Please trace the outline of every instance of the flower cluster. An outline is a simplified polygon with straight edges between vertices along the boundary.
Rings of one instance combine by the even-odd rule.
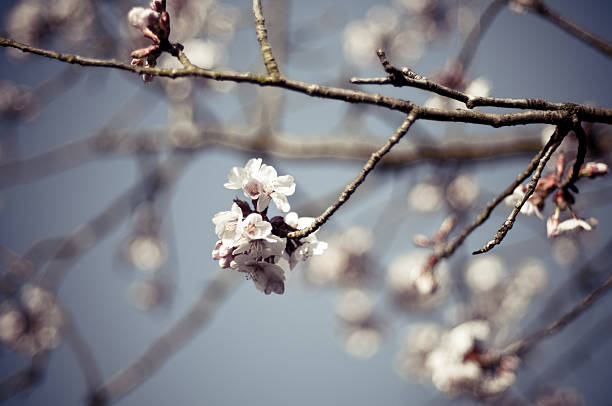
[[[168,42],[170,30],[170,21],[168,12],[166,10],[166,1],[155,0],[150,3],[150,8],[146,9],[142,7],[135,7],[130,10],[128,14],[128,20],[130,24],[142,31],[145,37],[150,39],[155,43],[150,46],[134,50],[131,54],[132,59],[131,64],[136,66],[153,67],[157,64],[157,59],[161,54],[162,50],[161,45]],[[152,76],[144,73],[142,77],[145,82],[152,81]]]
[[[470,320],[448,330],[434,324],[414,324],[406,336],[403,349],[398,358],[398,367],[401,374],[407,377],[415,373],[423,378],[432,382],[437,389],[452,396],[469,393],[481,399],[493,398],[499,396],[516,381],[515,371],[518,366],[519,360],[513,356],[506,356],[493,366],[486,364],[487,354],[483,351],[484,344],[489,338],[491,330],[489,323],[483,320]]]
[[[233,167],[228,176],[228,181],[224,186],[229,189],[242,190],[245,197],[252,201],[252,209],[247,201],[236,198],[230,211],[218,212],[212,219],[218,239],[212,252],[213,259],[218,261],[222,268],[229,268],[246,274],[254,283],[257,288],[267,294],[273,293],[284,294],[285,271],[280,264],[287,264],[292,270],[298,262],[305,261],[314,255],[321,255],[327,247],[327,242],[318,241],[314,233],[298,240],[287,238],[288,233],[309,227],[315,219],[307,217],[300,217],[294,212],[289,212],[290,206],[287,197],[295,193],[295,185],[293,177],[289,175],[278,176],[276,170],[271,166],[262,163],[262,158],[253,158],[248,161],[244,167]],[[285,216],[276,216],[270,219],[267,213],[271,200]]]
[[[585,219],[578,218],[573,208],[575,200],[574,193],[579,192],[574,183],[583,178],[593,178],[605,175],[609,172],[608,164],[597,162],[588,162],[581,167],[575,180],[570,182],[573,166],[566,169],[564,154],[559,154],[556,164],[556,171],[548,173],[539,180],[533,193],[521,208],[520,212],[526,215],[535,215],[543,220],[542,210],[546,199],[551,196],[555,207],[554,212],[546,221],[547,236],[551,238],[569,232],[574,232],[582,230],[589,231],[597,224],[597,220],[593,218]],[[524,185],[518,185],[512,194],[504,199],[507,205],[514,206],[524,198],[528,187]],[[560,221],[561,212],[569,209],[572,217],[564,221]]]
[[[61,309],[52,293],[36,285],[26,284],[21,289],[18,296],[18,300],[6,300],[0,303],[0,341],[11,350],[33,356],[37,355],[55,348],[59,345],[61,329],[64,323],[64,318]]]

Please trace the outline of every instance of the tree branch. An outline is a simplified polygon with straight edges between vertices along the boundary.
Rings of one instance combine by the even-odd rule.
[[[545,152],[540,159],[535,169],[534,174],[521,201],[516,203],[512,211],[493,238],[480,249],[471,253],[475,255],[484,253],[489,251],[495,246],[500,244],[514,224],[516,217],[524,205],[534,192],[543,170],[552,155],[560,145],[568,131],[558,127],[555,131],[544,149]]]
[[[501,355],[521,355],[527,352],[537,343],[543,339],[557,333],[574,320],[594,303],[597,299],[608,291],[612,286],[612,275],[611,275],[588,294],[569,312],[564,315],[559,319],[540,330],[523,339],[518,340],[507,346],[501,353]]]
[[[413,123],[417,120],[418,116],[416,112],[411,112],[395,132],[380,149],[373,153],[362,169],[360,173],[344,190],[335,203],[330,206],[318,217],[314,221],[311,226],[300,230],[289,233],[287,237],[296,239],[305,237],[319,229],[351,196],[364,181],[367,176],[374,168],[377,164],[407,132]]]
[[[420,119],[449,122],[461,122],[488,125],[495,127],[510,126],[534,123],[561,124],[573,115],[577,116],[580,121],[597,122],[612,124],[612,110],[583,105],[570,104],[567,110],[562,108],[551,111],[530,111],[515,113],[494,114],[464,110],[442,110],[420,106],[408,101],[382,95],[326,86],[280,77],[263,76],[248,72],[244,73],[229,71],[216,71],[188,65],[181,69],[170,69],[143,67],[121,63],[114,60],[103,60],[76,55],[59,53],[22,44],[10,39],[0,37],[0,46],[13,48],[65,62],[88,66],[95,66],[119,69],[140,74],[144,73],[154,76],[173,78],[184,77],[197,77],[223,81],[228,81],[283,88],[315,97],[375,105],[409,114],[413,111],[417,112]],[[177,50],[179,59],[188,61],[181,50]],[[508,107],[516,107],[526,101],[519,101],[515,106],[513,101]]]
[[[91,397],[91,405],[105,405],[115,402],[147,379],[158,370],[165,362],[188,342],[209,321],[240,279],[237,273],[221,270],[208,282],[197,300],[186,313],[171,326],[159,337],[136,359],[117,372],[95,390]]]
[[[358,84],[392,85],[398,87],[412,87],[427,91],[464,103],[468,109],[483,106],[505,108],[538,110],[565,111],[581,110],[585,108],[593,107],[569,102],[561,103],[553,103],[540,98],[518,99],[508,98],[488,97],[474,96],[438,83],[418,74],[406,67],[398,68],[390,64],[383,50],[379,49],[377,54],[385,71],[389,74],[387,77],[369,78],[362,78],[354,77],[350,79],[351,83]]]
[[[530,11],[542,17],[555,24],[567,32],[572,35],[601,52],[607,56],[612,58],[612,44],[581,27],[563,16],[552,10],[543,2],[539,0],[531,0],[531,4],[528,8]]]
[[[259,0],[253,0],[252,7],[254,18],[256,34],[258,42],[259,42],[265,66],[267,71],[270,76],[276,78],[281,76],[277,63],[272,53],[272,50],[267,37],[267,31],[265,27],[265,22],[262,10],[261,1]]]

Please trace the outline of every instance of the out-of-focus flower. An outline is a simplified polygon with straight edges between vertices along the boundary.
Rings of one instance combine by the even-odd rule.
[[[524,198],[527,189],[527,185],[519,185],[514,189],[513,194],[506,197],[504,201],[506,205],[510,206],[514,206]],[[521,208],[520,213],[530,216],[535,214],[538,218],[543,219],[543,216],[540,211],[537,205],[533,203],[532,199],[534,196],[533,194],[525,203]]]
[[[347,353],[354,357],[363,359],[372,357],[379,349],[382,339],[382,324],[380,319],[373,312],[374,304],[369,294],[364,290],[356,288],[352,288],[340,293],[336,307],[336,313],[339,319],[341,339]]]
[[[504,265],[502,261],[498,256],[492,255],[481,256],[471,260],[465,272],[464,277],[467,284],[473,291],[479,293],[488,291],[496,287],[503,279],[505,272]]]
[[[588,162],[580,169],[579,176],[583,176],[591,178],[599,176],[603,176],[609,172],[609,168],[607,164],[603,163],[593,162]]]
[[[142,7],[133,7],[128,13],[128,20],[131,25],[142,30],[146,28],[152,27],[159,22],[160,17],[160,13],[157,12],[151,9],[146,9]]]
[[[20,292],[18,302],[7,300],[0,304],[0,341],[6,346],[12,350],[34,356],[55,348],[59,345],[61,328],[64,323],[62,312],[52,293],[36,285],[27,284],[23,286]]]
[[[59,35],[62,39],[74,44],[82,44],[91,34],[95,13],[92,3],[87,0],[21,0],[8,12],[5,25],[8,36],[21,42],[33,45],[39,44],[52,35]],[[24,58],[29,54],[21,52],[15,52],[10,55],[18,60]]]
[[[371,297],[363,290],[354,288],[341,292],[337,301],[336,310],[337,315],[343,320],[350,323],[354,323],[364,321],[371,316],[373,309],[373,305]]]
[[[268,207],[270,200],[273,200],[278,209],[282,212],[288,212],[290,208],[287,197],[291,195],[295,192],[295,185],[293,177],[289,175],[278,176],[276,171],[273,167],[262,163],[261,158],[253,158],[248,161],[244,168],[237,167],[233,167],[228,176],[228,181],[224,186],[229,189],[242,189],[245,196],[250,199],[257,200],[257,211],[262,212]]]
[[[138,234],[129,239],[125,248],[125,257],[133,266],[142,271],[157,271],[166,262],[167,256],[167,250],[166,246],[158,236],[149,234]]]
[[[22,118],[24,114],[27,115],[35,110],[35,98],[34,98],[31,90],[25,86],[16,84],[7,80],[0,80],[0,114],[5,115],[9,118],[13,118],[18,117]]]
[[[519,266],[515,273],[507,281],[501,298],[490,317],[499,326],[512,329],[512,323],[523,318],[534,296],[546,286],[547,274],[546,268],[541,260],[534,258],[526,258]],[[502,331],[506,334],[515,335],[510,331]],[[501,338],[499,332],[497,339]]]
[[[572,388],[561,387],[556,389],[551,393],[543,394],[537,397],[532,406],[583,406],[586,404],[582,395]]]
[[[195,65],[207,69],[212,69],[223,63],[225,59],[225,49],[221,44],[209,39],[205,40],[199,39],[191,39],[183,43],[186,55],[189,55],[190,61]]]
[[[465,210],[471,207],[478,197],[480,191],[478,183],[469,175],[462,174],[458,176],[452,181],[451,181],[446,190],[446,198],[453,208],[460,210]]]
[[[135,27],[143,31],[145,28],[152,27],[159,22],[159,18],[160,16],[158,12],[149,8],[137,7],[133,7],[128,13],[128,21]]]
[[[328,246],[327,242],[318,240],[314,232],[294,243],[297,245],[292,252],[288,252],[288,260],[292,270],[298,262],[305,261],[315,255],[322,255]],[[297,230],[300,230],[309,227],[314,222],[314,218],[310,217],[298,217],[297,213],[291,212],[285,216],[285,223]]]
[[[442,201],[442,191],[440,187],[430,182],[422,182],[415,185],[410,191],[408,197],[408,202],[411,208],[416,211],[426,213],[434,212],[440,208]]]
[[[354,286],[363,284],[367,278],[371,276],[372,264],[369,253],[373,243],[373,237],[371,231],[360,226],[353,226],[326,239],[328,243],[328,247],[322,255],[312,257],[309,262],[306,274],[307,281],[316,285],[322,285],[337,282],[342,285]]]
[[[471,97],[486,97],[489,95],[491,88],[491,82],[483,77],[479,77],[470,82],[464,91],[468,95]]]
[[[133,306],[137,309],[143,311],[148,311],[168,302],[170,298],[170,284],[168,280],[156,277],[152,279],[134,282],[130,287],[129,292],[129,298]]]
[[[446,289],[445,283],[440,282],[446,279],[447,269],[444,263],[439,264],[436,270],[437,278],[434,277],[433,269],[427,264],[430,259],[430,254],[422,251],[413,251],[395,258],[389,266],[386,281],[388,287],[391,291],[396,302],[403,307],[427,307],[433,305],[446,294]]]
[[[382,335],[378,328],[372,327],[360,327],[349,330],[344,341],[345,350],[351,355],[357,358],[367,359],[371,357],[377,353],[382,341]]]
[[[597,220],[592,218],[587,220],[576,218],[572,218],[559,222],[560,210],[557,208],[551,217],[548,218],[547,223],[547,234],[548,238],[556,237],[561,234],[575,232],[583,230],[590,231],[593,229],[593,225],[597,225]]]
[[[558,264],[563,265],[569,265],[575,262],[581,252],[575,240],[568,236],[558,236],[554,241],[552,245],[551,252],[553,258]]]
[[[463,323],[445,332],[435,325],[418,326],[419,331],[410,332],[400,353],[398,364],[402,375],[410,376],[410,368],[424,379],[430,379],[437,389],[452,396],[468,393],[480,398],[497,397],[515,382],[514,370],[518,367],[518,360],[513,357],[506,357],[494,368],[484,368],[480,362],[482,344],[487,341],[491,333],[491,326],[485,320],[471,320]]]

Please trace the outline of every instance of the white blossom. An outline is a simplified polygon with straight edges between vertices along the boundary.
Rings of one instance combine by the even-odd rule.
[[[284,280],[285,282],[284,270],[278,265],[271,263],[252,259],[246,255],[240,255],[235,258],[233,265],[240,272],[247,273],[258,289],[268,295],[272,293],[283,294],[284,292]]]
[[[243,214],[241,208],[234,202],[231,209],[232,210],[219,212],[215,214],[212,221],[215,225],[215,232],[217,235],[225,244],[230,245],[240,237],[242,232],[242,224]]]
[[[576,218],[572,218],[561,222],[554,222],[554,220],[547,222],[547,234],[549,238],[554,237],[560,234],[579,231],[582,230],[591,231],[593,226],[587,221],[582,219]]]
[[[233,245],[228,245],[224,244],[222,240],[218,240],[212,252],[212,258],[219,261],[220,268],[229,268],[232,260],[233,260],[233,252],[234,248]]]
[[[295,185],[293,177],[289,175],[278,176],[276,171],[273,167],[262,163],[262,158],[253,158],[248,161],[244,168],[237,167],[233,167],[228,175],[228,181],[224,186],[229,189],[242,189],[246,197],[253,200],[257,199],[257,211],[261,212],[268,207],[270,200],[273,200],[278,209],[282,212],[288,212],[290,208],[287,197],[291,195],[295,192]]]
[[[147,9],[142,7],[133,7],[128,14],[128,20],[131,25],[142,30],[155,24],[159,21],[160,15],[159,13],[151,9]]]
[[[272,225],[268,222],[262,219],[262,216],[258,213],[251,213],[241,222],[242,237],[248,240],[252,240],[261,239],[267,237],[271,233],[272,229]]]
[[[234,256],[239,255],[244,255],[253,259],[267,259],[271,258],[274,260],[281,257],[283,254],[284,248],[286,244],[286,239],[271,234],[261,239],[256,239],[248,241],[244,240],[238,247],[234,249],[232,253]]]
[[[505,198],[505,204],[509,206],[514,206],[524,198],[526,191],[527,187],[524,185],[519,185],[514,189],[513,193]],[[543,216],[537,206],[528,200],[527,200],[521,208],[520,213],[530,216],[535,214],[539,218],[543,220]]]
[[[327,242],[318,240],[314,232],[299,240],[299,246],[291,254],[288,259],[290,265],[290,269],[293,269],[298,262],[307,260],[314,255],[322,255],[328,246]],[[314,222],[314,218],[310,217],[298,217],[297,213],[291,212],[285,216],[285,223],[294,228],[300,230],[309,227]]]

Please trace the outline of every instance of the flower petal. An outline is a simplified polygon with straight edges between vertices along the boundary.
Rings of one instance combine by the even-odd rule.
[[[284,175],[276,178],[274,190],[285,195],[289,196],[294,194],[296,186],[294,180],[294,178],[290,175]]]
[[[273,192],[271,195],[272,199],[277,207],[281,212],[288,212],[290,209],[290,205],[287,198],[284,194]]]
[[[228,182],[224,184],[224,187],[230,189],[238,189],[242,188],[242,183],[246,176],[246,172],[244,168],[237,167],[233,167],[230,171],[228,175]]]

